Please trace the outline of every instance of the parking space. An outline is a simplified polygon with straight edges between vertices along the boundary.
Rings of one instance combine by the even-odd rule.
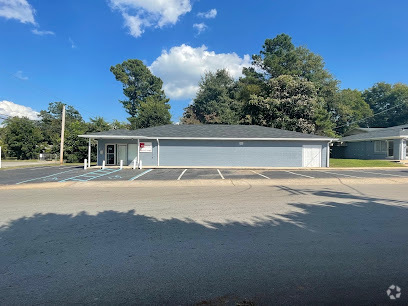
[[[153,170],[148,172],[136,179],[141,180],[160,180],[158,181],[166,180],[164,181],[171,180],[177,180],[180,175],[184,170],[185,169],[155,169]]]
[[[262,178],[261,176],[254,171],[246,170],[237,170],[221,169],[220,172],[221,172],[225,179],[257,179]]]
[[[185,169],[181,168],[177,169],[129,169],[109,168],[104,169],[96,168],[92,168],[85,170],[81,167],[77,166],[60,166],[56,167],[37,167],[0,171],[0,185],[55,182],[76,182],[99,181],[134,181],[138,180],[149,181],[166,181],[207,180],[266,180],[270,179],[274,180],[279,179],[322,179],[337,178],[341,179],[350,178],[356,179],[379,178],[385,179],[402,178],[408,178],[408,169],[366,169],[362,170],[358,169],[335,169],[303,170],[282,170],[284,169],[271,170],[253,169],[255,170],[239,169]]]
[[[184,173],[180,180],[187,180],[206,179],[222,179],[221,175],[220,174],[217,170],[218,169],[187,169]]]

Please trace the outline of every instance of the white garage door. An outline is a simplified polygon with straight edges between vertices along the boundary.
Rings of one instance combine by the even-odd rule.
[[[322,157],[321,159],[322,146],[320,145],[304,145],[303,148],[303,167],[321,167],[321,163]]]

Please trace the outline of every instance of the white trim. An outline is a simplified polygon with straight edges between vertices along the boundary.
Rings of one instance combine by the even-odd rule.
[[[78,135],[78,137],[84,138],[107,139],[130,139],[134,140],[135,139],[150,139],[173,140],[231,140],[235,141],[239,140],[248,141],[272,141],[270,140],[277,141],[336,141],[340,139],[328,138],[271,138],[227,138],[205,137],[157,137],[151,136],[153,137],[139,136],[110,136],[104,135],[106,136],[100,135],[102,136],[96,135]]]
[[[330,143],[332,142],[328,142],[327,146],[326,155],[326,167],[329,168],[330,166]]]
[[[99,153],[100,149],[99,146],[99,142],[100,141],[96,140],[97,142],[97,167],[99,164]]]
[[[385,140],[390,139],[394,140],[395,139],[408,139],[408,136],[393,136],[389,137],[380,137],[364,139],[360,139],[346,140],[341,139],[338,141],[343,142],[353,142],[368,141]]]
[[[106,143],[105,146],[105,158],[106,164],[107,166],[116,165],[116,156],[117,152],[116,145],[115,143]],[[114,164],[107,164],[108,159],[107,158],[107,153],[108,155],[107,148],[108,145],[114,145]]]
[[[157,141],[157,166],[160,166],[160,143],[158,138],[156,139]]]
[[[140,139],[137,139],[137,163],[139,167],[140,164]]]
[[[88,167],[90,167],[91,161],[91,140],[89,137],[88,150]]]

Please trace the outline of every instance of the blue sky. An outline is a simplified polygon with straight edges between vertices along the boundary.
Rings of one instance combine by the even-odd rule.
[[[249,65],[251,55],[259,52],[265,39],[272,38],[281,33],[289,34],[296,45],[303,45],[323,57],[330,72],[341,81],[341,87],[365,89],[380,81],[408,83],[408,21],[406,17],[408,2],[404,0],[388,2],[374,0],[344,1],[300,0],[296,1],[260,0],[251,1],[179,0],[106,0],[94,1],[72,0],[0,0],[0,114],[32,114],[25,106],[37,111],[47,108],[49,102],[62,100],[78,109],[85,118],[101,116],[110,121],[114,119],[126,120],[127,115],[118,100],[123,98],[121,85],[109,70],[110,66],[132,58],[141,59],[155,74],[163,79],[165,92],[170,99],[173,121],[177,122],[188,104],[194,96],[202,72],[219,68],[228,68],[234,77],[239,77],[242,67]]]

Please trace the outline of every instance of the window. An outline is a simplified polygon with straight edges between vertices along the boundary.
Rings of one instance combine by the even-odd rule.
[[[375,141],[374,146],[374,151],[377,153],[386,153],[387,151],[387,141]]]

